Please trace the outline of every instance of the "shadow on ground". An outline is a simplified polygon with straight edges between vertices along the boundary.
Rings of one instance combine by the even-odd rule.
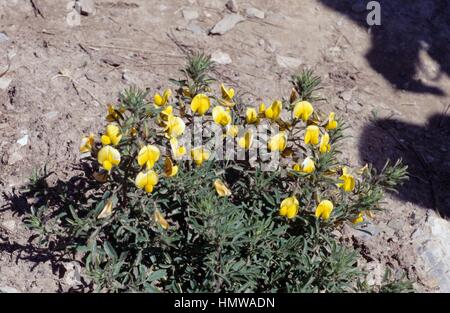
[[[436,73],[428,73],[427,81],[437,81],[443,74],[450,75],[450,17],[450,2],[446,0],[418,0],[414,1],[396,0],[379,0],[381,11],[381,25],[368,26],[366,19],[368,12],[365,7],[369,0],[319,0],[325,5],[347,16],[361,27],[369,29],[372,43],[370,50],[365,56],[373,69],[380,74],[396,88],[418,93],[428,93],[438,95],[444,95],[443,91],[438,87],[427,84],[416,77],[419,68],[424,69],[424,65],[420,63],[419,54],[422,49],[441,67]]]
[[[450,218],[450,115],[437,114],[430,117],[424,126],[391,119],[377,119],[365,127],[359,142],[360,159],[364,162],[373,163],[376,168],[380,169],[388,159],[395,160],[401,157],[408,166],[409,180],[399,190],[397,197],[404,201],[408,201],[436,211],[444,217]]]
[[[0,250],[11,255],[15,255],[15,262],[25,260],[31,263],[31,272],[41,263],[50,263],[53,274],[62,279],[67,271],[65,265],[76,259],[70,248],[75,242],[69,233],[63,231],[48,233],[50,228],[58,228],[46,226],[46,222],[52,220],[56,215],[70,217],[70,207],[77,207],[97,197],[93,191],[99,189],[99,183],[88,177],[93,174],[93,169],[85,162],[75,166],[72,170],[82,171],[82,174],[73,176],[69,181],[58,180],[50,186],[47,181],[53,172],[47,173],[46,169],[37,174],[25,187],[19,190],[13,190],[2,194],[6,204],[0,208],[0,212],[9,211],[14,215],[20,217],[25,224],[33,230],[24,242],[15,240],[8,232],[0,231]],[[59,284],[60,292],[86,292],[92,290],[92,284],[87,282],[81,277],[80,284],[63,290]],[[37,218],[33,220],[32,216],[39,217],[39,223]],[[33,211],[37,213],[29,215]]]

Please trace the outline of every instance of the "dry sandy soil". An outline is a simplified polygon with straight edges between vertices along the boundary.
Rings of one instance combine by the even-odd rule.
[[[37,249],[29,243],[30,234],[21,223],[22,214],[29,206],[17,191],[27,180],[32,170],[47,163],[54,173],[49,180],[66,179],[73,174],[72,164],[79,159],[78,147],[80,138],[84,133],[101,131],[107,103],[115,101],[119,92],[131,85],[156,91],[164,87],[184,62],[183,49],[202,50],[208,53],[220,51],[229,55],[232,63],[217,66],[216,77],[236,89],[252,102],[273,99],[289,93],[288,77],[303,67],[311,67],[322,77],[324,88],[321,92],[328,101],[316,105],[327,111],[333,110],[349,122],[345,162],[351,166],[360,166],[370,161],[379,166],[388,158],[404,157],[410,167],[411,179],[398,195],[389,195],[385,205],[387,211],[377,215],[370,226],[372,235],[352,229],[343,229],[343,239],[362,250],[361,264],[370,271],[372,283],[379,283],[386,267],[391,267],[398,273],[405,272],[419,291],[450,291],[450,250],[449,225],[445,218],[450,215],[450,120],[446,110],[449,104],[450,9],[445,1],[381,1],[382,25],[370,27],[364,22],[367,14],[358,1],[304,0],[262,1],[237,1],[239,12],[246,19],[222,35],[208,35],[209,30],[222,18],[230,13],[222,0],[159,1],[149,0],[95,1],[95,11],[79,17],[79,25],[71,26],[69,22],[73,5],[72,1],[40,0],[0,0],[0,191],[0,287],[3,291],[40,292],[65,291],[75,287],[77,279],[73,263],[58,263],[50,252]],[[246,8],[254,7],[264,12],[264,18],[246,17]],[[382,119],[376,124],[369,122],[374,113]]]

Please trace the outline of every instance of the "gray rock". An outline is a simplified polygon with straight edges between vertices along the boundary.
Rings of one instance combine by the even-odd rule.
[[[303,61],[300,59],[292,57],[279,55],[276,55],[276,60],[279,66],[286,68],[296,69],[301,65],[303,64]]]
[[[14,232],[14,231],[16,228],[16,222],[13,220],[7,220],[3,222],[2,221],[2,226],[10,232]]]
[[[191,8],[187,8],[182,10],[182,14],[185,20],[188,21],[194,20],[198,18],[199,16],[199,14],[197,10]]]
[[[27,133],[26,135],[25,135],[19,139],[18,138],[17,142],[20,146],[24,146],[28,144],[28,141],[29,137]]]
[[[0,77],[0,88],[1,90],[5,90],[9,88],[10,83],[12,82],[12,78],[6,77],[8,76],[2,76],[4,77]]]
[[[185,28],[195,34],[199,35],[204,34],[202,35],[206,35],[206,33],[204,29],[200,26],[197,24],[193,22],[190,22],[187,27]]]
[[[47,113],[46,112],[45,117],[50,120],[51,120],[55,118],[56,116],[57,118],[58,112],[56,111],[51,111]]]
[[[246,16],[250,18],[256,18],[263,19],[265,18],[265,14],[264,11],[262,11],[256,8],[252,7],[246,9]]]
[[[65,264],[64,267],[66,268],[66,272],[63,279],[65,283],[66,284],[72,287],[82,284],[80,272],[81,274],[81,268],[79,264],[75,262],[70,262],[72,263]]]
[[[367,284],[370,286],[379,286],[382,284],[384,277],[386,269],[381,263],[375,261],[371,261],[366,264],[365,269],[368,273],[367,277],[366,278]]]
[[[438,217],[435,213],[431,213],[427,221],[422,224],[413,234],[411,237],[415,245],[416,252],[423,264],[427,276],[436,281],[440,292],[450,293],[450,222]]]
[[[227,15],[221,20],[210,30],[210,34],[213,34],[222,35],[234,28],[237,24],[245,20],[241,15],[237,14],[231,14]]]
[[[20,293],[20,291],[15,288],[8,286],[0,286],[0,293]]]
[[[340,93],[339,97],[345,101],[347,101],[347,102],[351,100],[353,95],[353,90],[347,90],[345,91],[341,93]]]
[[[2,43],[8,41],[9,41],[9,37],[5,34],[6,33],[0,32],[0,43]]]
[[[90,15],[94,15],[96,11],[95,6],[94,0],[77,0],[75,3],[75,9],[79,14],[87,16]]]
[[[211,60],[217,63],[222,65],[231,64],[232,62],[231,57],[226,53],[222,51],[218,50],[214,52],[213,52],[211,56]]]
[[[234,0],[229,0],[226,4],[226,8],[229,10],[234,13],[237,13],[239,9],[236,1]]]

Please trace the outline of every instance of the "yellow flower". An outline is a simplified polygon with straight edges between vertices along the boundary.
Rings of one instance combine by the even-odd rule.
[[[265,114],[266,118],[268,118],[272,120],[276,120],[280,116],[282,109],[282,102],[278,100],[277,100],[273,102],[271,106],[270,106],[265,110]]]
[[[315,171],[315,164],[313,160],[311,158],[307,157],[302,163],[302,171],[306,173],[311,173]]]
[[[166,177],[171,177],[175,176],[178,172],[178,166],[174,165],[173,164],[172,160],[168,157],[166,157],[164,164],[164,173]]]
[[[156,107],[158,107],[163,106],[167,104],[172,93],[170,89],[165,89],[162,96],[157,92],[154,96],[154,103]]]
[[[156,146],[152,145],[148,145],[141,148],[138,154],[138,164],[141,166],[146,165],[147,169],[151,169],[158,160],[160,156],[160,151]]]
[[[103,145],[108,145],[112,144],[113,145],[117,145],[120,141],[122,137],[120,130],[118,126],[113,124],[108,124],[110,125],[107,125],[105,134],[101,136],[101,141]]]
[[[79,150],[82,153],[90,152],[91,151],[94,144],[94,134],[92,133],[90,133],[90,135],[86,137],[83,137],[81,143]]]
[[[191,106],[192,111],[202,116],[203,115],[207,112],[210,107],[210,100],[208,96],[204,94],[198,94],[192,99]]]
[[[332,202],[328,200],[324,200],[320,202],[315,211],[315,214],[316,218],[321,218],[325,220],[329,219],[329,218],[334,207]]]
[[[244,136],[238,139],[238,143],[240,147],[244,149],[248,149],[251,147],[253,140],[253,135],[252,131],[249,131],[245,132]]]
[[[285,216],[289,219],[291,219],[295,217],[298,213],[299,207],[299,202],[295,196],[292,196],[285,199],[281,202],[279,213],[280,216]]]
[[[222,106],[217,106],[213,108],[212,113],[213,119],[215,122],[216,123],[220,125],[225,126],[231,123],[231,118],[230,113],[225,110]]]
[[[111,104],[109,104],[108,107],[108,113],[106,117],[106,120],[110,122],[112,122],[117,121],[120,117],[119,113],[117,111],[113,105]]]
[[[234,138],[238,135],[239,129],[240,128],[236,125],[229,125],[227,129],[227,131],[226,135],[230,136],[230,137]]]
[[[347,167],[343,167],[343,173],[340,177],[339,179],[343,181],[342,183],[336,184],[340,187],[345,191],[348,192],[352,192],[355,187],[355,181],[354,177],[350,174],[349,175],[348,169]]]
[[[170,141],[171,148],[172,150],[172,154],[175,159],[179,159],[181,157],[186,153],[186,149],[184,146],[180,146],[178,145],[178,141],[176,138],[172,138]]]
[[[354,224],[357,224],[362,222],[364,221],[363,214],[364,213],[360,212],[355,219],[352,220],[353,225]]]
[[[101,148],[98,154],[98,161],[102,166],[105,170],[109,171],[111,170],[113,166],[117,166],[120,162],[121,158],[119,151],[114,148],[108,145]]]
[[[224,85],[225,84],[221,84],[221,88],[222,98],[228,101],[231,101],[233,99],[235,92],[233,88],[231,88],[227,89]]]
[[[297,164],[294,164],[292,167],[293,170],[297,172],[301,172],[302,170],[302,169],[301,165]]]
[[[320,132],[319,127],[314,125],[311,125],[306,128],[306,130],[304,140],[305,144],[310,144],[317,145],[319,142],[319,138]]]
[[[177,137],[181,136],[184,133],[185,129],[185,124],[183,120],[179,117],[173,116],[174,115],[169,115],[165,130],[167,134],[170,138]]]
[[[327,133],[326,133],[322,135],[320,143],[319,150],[322,153],[326,153],[330,151],[331,149],[331,145],[329,144],[330,138],[329,134]]]
[[[209,159],[210,153],[207,151],[202,147],[198,147],[191,150],[191,158],[193,159],[197,166],[201,166],[204,161]]]
[[[301,119],[306,122],[312,114],[314,111],[313,106],[307,101],[301,101],[297,103],[296,103],[293,110],[293,118],[296,119]]]
[[[100,213],[97,218],[100,219],[106,218],[112,215],[113,211],[113,203],[112,199],[108,199],[104,207]]]
[[[258,109],[259,113],[265,113],[266,107],[264,103],[262,103],[260,104]]]
[[[135,183],[136,187],[140,189],[144,189],[147,193],[151,193],[153,191],[154,187],[158,182],[158,176],[156,172],[152,170],[147,170],[143,172],[141,172],[136,176]]]
[[[328,130],[331,130],[337,128],[338,124],[336,120],[335,119],[335,114],[334,112],[330,112],[329,115],[328,122],[326,126],[324,127]]]
[[[156,222],[165,230],[167,230],[169,226],[169,224],[158,209],[155,209],[154,216],[155,222]]]
[[[246,122],[249,124],[257,123],[258,121],[258,114],[255,108],[247,108],[246,113]]]
[[[218,195],[222,197],[226,196],[230,196],[231,195],[231,191],[227,187],[220,179],[216,179],[214,182],[214,186]]]
[[[282,152],[286,148],[287,142],[287,138],[285,133],[283,132],[281,132],[276,135],[270,138],[268,142],[268,149],[271,151],[278,151]]]

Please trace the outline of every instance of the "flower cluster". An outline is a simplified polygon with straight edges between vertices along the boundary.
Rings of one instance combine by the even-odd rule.
[[[100,140],[102,145],[97,154],[97,161],[108,176],[121,162],[121,154],[117,148],[121,143],[124,133],[127,143],[132,142],[140,147],[133,161],[137,166],[134,182],[136,188],[152,193],[159,182],[160,174],[155,168],[159,160],[163,162],[161,169],[165,178],[169,178],[178,174],[181,168],[174,162],[188,155],[197,167],[211,158],[211,153],[202,145],[191,148],[188,154],[188,148],[179,143],[181,138],[196,116],[219,126],[222,130],[221,136],[230,138],[236,142],[236,148],[246,150],[252,149],[257,135],[251,127],[259,125],[276,126],[279,131],[271,134],[265,141],[267,150],[272,153],[278,153],[283,160],[281,169],[287,170],[290,177],[299,177],[303,180],[316,180],[315,172],[319,168],[323,173],[324,169],[320,164],[322,157],[334,153],[332,143],[340,126],[333,111],[325,117],[317,111],[310,102],[300,98],[298,93],[294,88],[288,100],[275,99],[268,107],[264,102],[255,107],[249,106],[242,108],[242,104],[235,101],[235,89],[226,87],[222,82],[219,97],[212,95],[209,87],[195,94],[185,86],[178,91],[175,98],[170,89],[165,89],[162,95],[156,91],[153,97],[153,101],[146,110],[149,121],[140,121],[145,127],[135,124],[130,126],[128,122],[133,119],[133,112],[123,107],[116,108],[112,105],[108,106],[106,120],[110,122]],[[280,202],[279,215],[292,220],[301,212],[302,204],[301,194],[303,189],[299,178],[291,185],[291,194]],[[335,186],[344,192],[351,193],[355,188],[355,179],[348,168],[336,166],[325,170],[330,172],[341,173]],[[313,213],[317,219],[328,220],[332,214],[334,207],[332,199],[320,200],[319,195]],[[232,197],[232,190],[218,177],[212,184],[220,197]],[[80,153],[92,152],[95,147],[94,135],[91,134],[81,140]],[[360,211],[352,220],[356,223],[364,221]],[[160,212],[156,219],[166,226]],[[161,147],[167,147],[169,152],[162,156]],[[155,136],[149,136],[149,129],[154,130]],[[302,140],[298,139],[300,133]]]

